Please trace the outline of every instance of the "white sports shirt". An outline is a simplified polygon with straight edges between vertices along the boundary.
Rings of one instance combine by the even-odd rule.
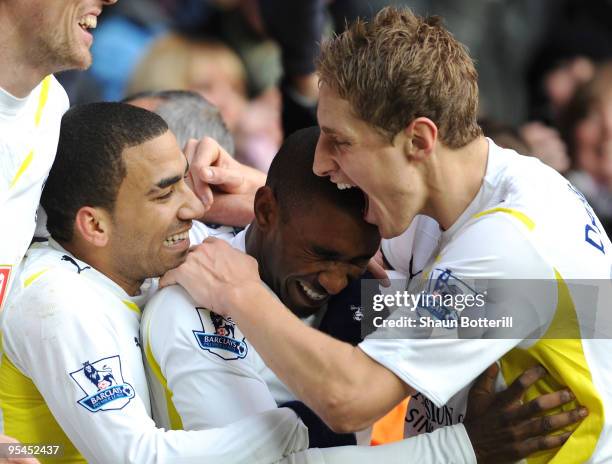
[[[198,430],[221,426],[263,411],[277,410],[281,411],[288,408],[278,408],[263,377],[271,379],[279,392],[286,396],[280,383],[267,367],[237,326],[231,321],[198,306],[183,288],[172,286],[159,291],[146,306],[141,326],[141,333],[152,398],[153,416],[159,426],[169,429]],[[293,463],[319,464],[369,463],[373,460],[389,463],[404,463],[408,455],[412,462],[437,463],[473,463],[475,458],[468,436],[462,425],[458,424],[396,444],[372,448],[356,446],[306,450],[289,456],[282,462]],[[245,251],[245,230],[231,242],[235,248]],[[262,428],[254,432],[263,438],[271,432]]]
[[[569,386],[580,404],[588,408],[589,414],[561,449],[539,454],[528,462],[611,462],[612,456],[612,411],[612,310],[612,246],[599,221],[582,195],[563,177],[534,158],[522,156],[511,150],[502,149],[489,140],[488,164],[482,187],[473,201],[452,227],[441,234],[440,243],[422,273],[409,284],[410,293],[417,294],[420,290],[449,285],[469,293],[465,285],[480,279],[524,279],[512,284],[510,296],[506,300],[486,305],[487,316],[513,315],[518,329],[510,332],[502,328],[482,329],[476,338],[458,338],[452,329],[436,329],[430,339],[418,339],[417,328],[381,328],[359,345],[362,350],[420,392],[411,402],[406,419],[406,436],[462,421],[465,413],[467,390],[473,380],[491,364],[501,358],[499,387],[509,384],[526,368],[540,362],[551,374],[531,389],[528,398]],[[569,279],[589,279],[598,282],[596,293]],[[390,316],[395,320],[414,313],[402,307]],[[398,247],[406,249],[405,238],[399,237]],[[386,247],[393,248],[393,239]]]
[[[306,448],[308,443],[307,431],[291,410],[277,409],[248,417],[227,427],[196,431],[166,431],[156,427],[150,416],[150,400],[139,340],[141,309],[148,296],[147,285],[143,286],[142,295],[131,297],[110,279],[76,258],[52,241],[48,244],[33,244],[17,271],[11,297],[2,315],[4,353],[0,367],[0,402],[4,415],[4,432],[25,443],[63,444],[64,458],[41,460],[47,462],[137,463],[187,462],[264,463],[275,461],[292,452]]]
[[[0,231],[0,311],[9,291],[12,273],[24,255],[34,234],[36,223],[36,214],[43,186],[55,157],[62,115],[68,108],[68,98],[64,90],[51,74],[45,78],[27,97],[17,98],[0,88],[0,221],[3,225]]]

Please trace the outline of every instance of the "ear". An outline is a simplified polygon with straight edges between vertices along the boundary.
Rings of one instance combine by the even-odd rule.
[[[75,220],[75,230],[82,238],[82,239],[96,247],[102,247],[106,246],[109,240],[112,220],[109,213],[105,210],[101,208],[89,207],[82,207],[77,212]]]
[[[425,117],[417,117],[410,123],[402,133],[404,136],[404,151],[407,156],[414,160],[423,160],[430,156],[433,151],[437,141],[438,129],[434,122]]]
[[[254,211],[255,219],[259,228],[263,230],[267,230],[276,223],[279,212],[278,204],[272,189],[268,186],[262,186],[257,191],[255,195],[254,206]]]

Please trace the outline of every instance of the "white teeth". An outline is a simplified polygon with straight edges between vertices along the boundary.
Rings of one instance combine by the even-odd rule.
[[[186,240],[189,236],[189,232],[187,231],[182,233],[173,235],[169,237],[164,240],[164,245],[166,246],[170,246],[182,240]]]
[[[79,22],[80,26],[86,29],[93,29],[97,27],[97,17],[94,15],[86,15],[86,16],[82,18]]]
[[[338,183],[336,184],[338,189],[341,190],[349,189],[354,187],[353,185],[345,183]]]
[[[324,294],[320,294],[312,289],[303,282],[299,281],[300,284],[303,289],[308,296],[312,299],[316,301],[318,301],[323,299],[327,296]]]

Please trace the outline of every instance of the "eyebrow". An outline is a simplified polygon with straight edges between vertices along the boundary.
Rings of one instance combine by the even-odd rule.
[[[313,251],[317,254],[333,260],[340,260],[347,257],[337,252],[318,245],[313,245]],[[355,263],[361,261],[369,260],[372,257],[368,255],[362,255],[350,258],[349,262]]]
[[[171,186],[177,183],[188,173],[189,169],[189,164],[186,159],[186,167],[183,176],[178,176],[180,175],[164,178],[155,184],[155,186],[150,189],[147,195],[149,195],[159,190],[162,190]]]

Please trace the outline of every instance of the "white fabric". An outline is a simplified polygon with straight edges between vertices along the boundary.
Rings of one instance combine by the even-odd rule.
[[[237,327],[224,319],[224,326],[231,325],[233,333],[221,340],[230,344],[229,349],[215,349],[198,339],[204,331],[214,342],[216,327],[212,320],[210,311],[199,307],[181,287],[173,286],[159,291],[146,306],[141,327],[141,335],[146,353],[150,350],[153,361],[147,353],[147,370],[151,387],[154,417],[158,425],[168,428],[171,422],[171,409],[175,408],[185,430],[201,429],[223,425],[258,412],[274,409],[278,403],[295,399],[293,395],[265,364]],[[421,437],[387,447],[342,447],[331,449],[309,449],[289,456],[282,461],[288,463],[328,464],[345,463],[368,463],[375,459],[385,462],[405,462],[407,456],[411,456],[411,462],[439,463],[444,462],[468,463],[475,462],[473,450],[463,426],[459,424],[431,436]],[[246,231],[242,231],[231,242],[234,247],[244,252]],[[235,346],[244,346],[246,354],[241,357]],[[158,364],[162,375],[156,374],[153,364]],[[315,316],[307,321],[314,325],[319,324]],[[268,387],[278,393],[273,397]]]
[[[200,430],[224,425],[260,412],[275,409],[276,405],[265,383],[258,374],[265,367],[261,359],[236,326],[229,320],[225,320],[198,306],[181,286],[172,286],[161,290],[151,299],[145,310],[141,327],[141,336],[146,354],[146,364],[151,387],[154,418],[160,427],[171,428],[170,408],[175,407],[185,430]],[[167,397],[165,383],[172,394],[172,400]],[[159,366],[162,377],[153,368],[154,363]],[[202,241],[190,235],[191,242]],[[216,326],[212,317],[218,317]]]
[[[53,76],[49,76],[34,89],[27,97],[19,99],[0,88],[0,221],[3,225],[0,229],[0,310],[8,293],[10,283],[9,274],[16,268],[26,251],[34,234],[36,223],[36,214],[43,186],[55,157],[59,135],[61,117],[68,108],[68,99],[64,90]]]
[[[399,464],[417,463],[438,464],[475,464],[477,461],[468,436],[462,424],[440,429],[428,434],[424,434],[397,442],[373,447],[357,446],[349,446],[320,449],[310,449],[290,455],[282,460],[282,464],[308,464],[312,463],[323,464],[370,463]]]
[[[581,404],[603,404],[603,410],[593,411],[585,421],[594,424],[612,415],[612,366],[609,311],[611,298],[612,245],[590,208],[566,179],[534,158],[522,156],[513,151],[501,149],[489,140],[488,164],[482,187],[473,201],[452,227],[442,234],[438,249],[433,253],[421,276],[410,283],[410,293],[416,293],[439,282],[445,273],[457,282],[474,282],[478,279],[525,279],[520,288],[514,283],[512,295],[508,299],[488,304],[485,309],[489,318],[514,314],[514,339],[504,338],[504,329],[484,329],[478,338],[457,338],[457,330],[436,329],[430,339],[417,339],[418,328],[380,329],[359,345],[362,350],[420,392],[408,411],[406,432],[407,436],[463,420],[468,387],[480,373],[499,358],[510,368],[517,369],[516,358],[503,357],[511,350],[535,362],[536,355],[554,377],[549,386],[570,385]],[[575,332],[585,337],[592,333],[594,317],[605,340],[582,339],[568,352],[560,352],[558,341],[540,338],[550,326],[558,312]],[[600,433],[581,431],[592,446],[599,439],[596,450],[589,462],[606,462],[612,459],[612,425],[607,421]],[[569,279],[600,279],[601,285],[596,299],[588,301],[579,294],[580,290],[569,284],[569,300],[564,298],[559,286]],[[569,440],[558,455],[574,452],[585,445]],[[391,317],[409,316],[414,313],[401,307]],[[578,324],[572,324],[569,315],[575,309]],[[587,391],[583,385],[592,378],[593,386]],[[499,387],[505,383],[500,373]],[[576,376],[586,370],[587,376]]]
[[[138,343],[140,313],[133,305],[143,305],[148,295],[144,288],[141,296],[130,297],[110,279],[79,261],[51,241],[51,245],[34,245],[21,265],[11,297],[3,315],[4,346],[6,355],[21,373],[32,380],[65,433],[87,461],[95,463],[125,462],[142,463],[165,462],[187,462],[192,459],[229,463],[255,462],[266,463],[278,460],[290,452],[305,448],[308,442],[307,431],[291,410],[278,409],[250,417],[229,426],[201,431],[166,431],[156,427],[150,416],[149,395],[141,352]],[[107,385],[90,381],[84,374],[84,365],[87,361],[103,375],[112,374],[112,385],[120,387],[124,397],[107,402],[96,392],[104,392]],[[91,396],[98,401],[88,400],[95,408],[104,403],[103,409],[92,412],[81,403]],[[38,437],[44,443],[56,443],[53,437]],[[2,398],[3,406],[12,398]]]

